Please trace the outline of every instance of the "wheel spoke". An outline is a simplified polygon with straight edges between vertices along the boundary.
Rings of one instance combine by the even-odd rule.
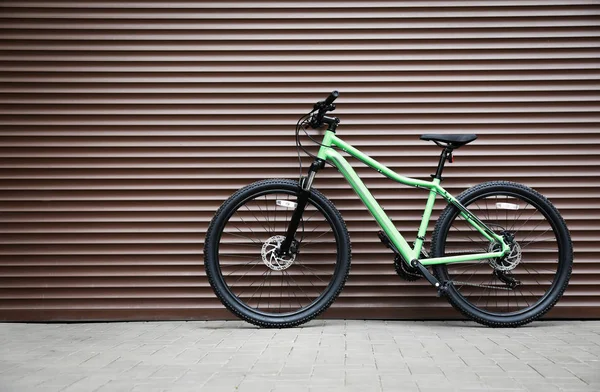
[[[247,236],[236,234],[238,233],[224,232],[224,234],[227,234],[238,237],[243,238],[249,239],[251,241],[255,244],[262,246],[261,242],[260,244],[260,239],[258,242]],[[243,233],[244,232],[235,225],[233,224],[231,225],[239,231],[239,232]]]
[[[258,241],[260,244],[261,240],[260,239],[248,224],[241,216],[242,215],[238,213],[238,211],[235,212],[235,213],[241,220],[244,224],[250,231],[255,237]]]
[[[245,207],[247,211],[249,211],[257,222],[265,229],[266,233],[270,235],[270,231],[264,226],[264,222],[261,222],[247,205],[248,204],[244,204],[244,208]],[[258,203],[254,203],[257,204],[258,206]],[[261,213],[262,215],[262,210]]]
[[[479,212],[487,225],[497,233],[506,233],[515,239],[509,244],[511,248],[510,253],[501,258],[494,258],[456,264],[449,264],[436,267],[454,286],[451,296],[459,303],[469,303],[472,309],[476,309],[497,315],[509,314],[521,314],[536,307],[555,285],[556,280],[555,276],[559,273],[559,240],[554,228],[556,224],[550,224],[548,214],[540,212],[540,201],[533,202],[519,193],[510,191],[504,192],[491,191],[461,202],[472,212]],[[445,228],[439,234],[445,237],[440,242],[442,249],[435,250],[436,254],[447,256],[461,254],[478,254],[480,248],[487,252],[493,250],[495,245],[483,237],[474,236],[464,225],[472,229],[456,209],[453,215],[446,218]],[[510,204],[520,206],[513,209]],[[501,203],[507,204],[506,209]]]
[[[251,309],[277,317],[287,317],[298,314],[316,301],[322,301],[336,274],[339,235],[322,208],[310,199],[298,228],[295,239],[299,244],[298,248],[307,250],[283,255],[274,252],[283,240],[289,221],[289,208],[278,206],[274,200],[295,200],[295,191],[285,191],[277,189],[248,198],[232,212],[228,221],[224,223],[218,247],[219,271],[226,288],[231,291],[237,303],[234,307],[243,305],[247,309]]]

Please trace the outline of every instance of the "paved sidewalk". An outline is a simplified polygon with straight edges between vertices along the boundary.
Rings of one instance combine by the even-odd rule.
[[[164,322],[64,324],[0,324],[0,391],[63,391],[67,392],[80,391],[208,391],[212,392],[315,391],[484,391],[600,391],[600,322],[540,322],[516,329],[490,329],[468,322],[346,321],[321,321],[312,322],[301,328],[281,330],[258,329],[239,321],[219,322]]]

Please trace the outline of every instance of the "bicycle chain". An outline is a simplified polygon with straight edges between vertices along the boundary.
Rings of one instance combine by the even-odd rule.
[[[484,288],[504,290],[508,291],[512,291],[514,289],[507,287],[505,287],[494,285],[476,284],[472,283],[456,281],[451,280],[446,283],[451,283],[455,285],[458,284],[458,285]],[[480,252],[480,250],[469,250],[469,251],[445,253],[445,256],[456,254],[457,255],[476,253]]]
[[[513,289],[508,287],[504,287],[495,285],[493,285],[475,284],[466,282],[454,281],[448,281],[448,283],[452,283],[454,285],[458,284],[459,285],[464,286],[468,286],[486,288],[501,290],[512,291]]]
[[[408,270],[409,268],[401,257],[396,256],[395,260],[396,273],[408,281],[412,281],[417,280],[423,277],[423,275],[419,273],[414,273]],[[478,284],[468,283],[469,282],[452,281],[452,280],[447,283],[457,284],[463,286],[468,286],[484,288],[501,290],[512,291],[512,288],[493,285]],[[481,251],[477,250],[472,250],[474,251],[453,252],[460,255],[467,253],[477,253]],[[424,250],[422,250],[422,254],[427,258],[429,257],[428,253]],[[445,254],[446,256],[454,254],[452,252]]]

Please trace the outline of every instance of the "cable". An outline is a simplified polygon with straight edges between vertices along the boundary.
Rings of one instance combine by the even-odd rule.
[[[300,117],[300,118],[297,122],[295,130],[295,138],[297,153],[299,164],[299,182],[302,178],[302,163],[300,153],[301,148],[307,155],[312,155],[303,148],[299,139],[299,135],[300,127],[302,127],[306,121],[317,109],[316,108],[308,113]]]
[[[324,146],[323,144],[316,140],[308,134],[306,127],[310,125],[310,121],[307,121],[311,116],[317,109],[313,109],[312,111],[302,116],[298,121],[296,125],[295,135],[296,143],[297,153],[299,164],[299,182],[302,178],[302,163],[300,153],[300,149],[309,156],[315,159],[318,157],[306,150],[302,144],[300,140],[300,129],[302,129],[306,136],[313,142],[319,146]]]
[[[315,144],[322,147],[325,146],[307,133],[307,126],[310,126],[314,129],[318,129],[322,124],[321,120],[318,125],[314,123],[314,117],[310,117],[315,111],[319,110],[317,119],[322,120],[325,113],[329,110],[334,110],[335,106],[332,105],[328,106],[323,106],[321,101],[316,104],[314,109],[302,116],[300,118],[297,122],[295,132],[296,145],[299,164],[299,181],[302,181],[302,163],[300,153],[300,149],[309,156],[317,160],[317,157],[305,149],[300,140],[300,129],[302,129],[307,137]],[[311,119],[311,122],[306,120]]]

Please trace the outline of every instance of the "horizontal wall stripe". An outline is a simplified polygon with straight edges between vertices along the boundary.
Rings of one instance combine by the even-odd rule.
[[[418,138],[423,133],[478,133],[479,139],[455,152],[456,162],[445,169],[443,186],[455,195],[478,183],[498,179],[522,182],[545,194],[565,216],[574,240],[575,263],[570,286],[549,317],[600,317],[600,270],[598,237],[600,233],[600,8],[596,0],[384,1],[331,0],[322,2],[276,1],[66,1],[2,1],[0,56],[0,320],[206,319],[232,317],[215,297],[204,273],[202,251],[207,225],[220,204],[242,186],[262,178],[299,178],[293,130],[297,119],[334,88],[341,91],[335,114],[340,117],[339,136],[403,175],[427,179],[434,170],[440,149]],[[329,168],[318,175],[314,185],[333,200],[345,218],[353,243],[353,266],[346,288],[324,317],[391,318],[461,318],[426,282],[407,283],[395,276],[392,253],[378,242],[376,223],[338,172]],[[361,164],[351,161],[407,240],[413,241],[427,196],[425,191],[401,187]],[[544,266],[545,250],[539,249],[531,256]],[[439,199],[432,215],[435,220],[445,204]],[[427,247],[434,225],[427,230]],[[311,159],[303,158],[305,171]]]

